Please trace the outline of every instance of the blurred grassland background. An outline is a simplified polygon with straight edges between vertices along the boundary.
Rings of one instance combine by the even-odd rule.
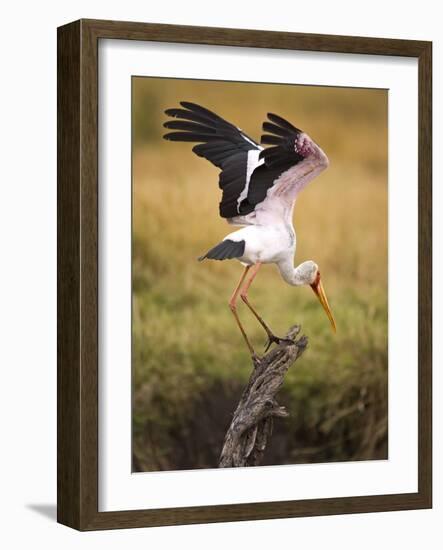
[[[250,357],[226,303],[243,269],[237,261],[199,263],[196,259],[234,229],[218,216],[218,169],[191,152],[192,144],[163,141],[164,110],[186,100],[204,105],[234,123],[257,141],[267,112],[276,112],[307,132],[325,150],[331,166],[299,195],[293,216],[297,235],[296,264],[311,258],[319,264],[325,288],[337,322],[338,332],[334,336],[323,310],[310,289],[289,287],[282,281],[275,266],[264,266],[251,288],[250,299],[277,335],[284,335],[289,326],[298,322],[309,339],[309,348],[287,375],[279,400],[289,410],[291,417],[277,421],[264,464],[278,464],[383,459],[388,455],[387,396],[388,353],[387,346],[387,91],[377,90],[181,80],[134,77],[133,82],[133,464],[135,471],[170,470],[216,467],[225,431],[251,369]],[[242,303],[238,310],[257,352],[263,350],[265,333]]]

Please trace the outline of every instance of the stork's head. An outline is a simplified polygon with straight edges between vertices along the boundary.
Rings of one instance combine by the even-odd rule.
[[[312,261],[307,261],[299,266],[301,272],[300,274],[305,284],[309,284],[319,300],[325,311],[331,324],[333,331],[336,332],[336,323],[329,305],[329,303],[324,290],[318,265]]]

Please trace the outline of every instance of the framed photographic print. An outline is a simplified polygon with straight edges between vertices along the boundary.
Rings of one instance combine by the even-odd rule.
[[[431,42],[87,20],[80,20],[58,28],[58,521],[74,528],[88,530],[428,508],[432,506],[431,417],[431,112]]]

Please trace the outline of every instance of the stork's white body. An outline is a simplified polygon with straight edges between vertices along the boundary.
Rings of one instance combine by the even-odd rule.
[[[245,251],[243,256],[238,260],[245,265],[253,265],[259,262],[265,264],[270,263],[274,263],[278,264],[294,257],[296,245],[296,236],[292,223],[279,222],[281,223],[248,226],[229,234],[225,238],[236,242],[245,241]]]

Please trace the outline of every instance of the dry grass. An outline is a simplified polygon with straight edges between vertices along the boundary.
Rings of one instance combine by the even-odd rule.
[[[218,169],[191,153],[189,145],[161,141],[164,108],[174,106],[184,98],[210,107],[257,139],[266,111],[277,112],[308,132],[326,150],[332,166],[305,190],[297,201],[294,220],[297,233],[296,264],[310,258],[318,262],[338,326],[337,336],[332,335],[325,315],[309,289],[287,287],[273,265],[264,267],[251,290],[251,299],[278,335],[294,323],[300,323],[310,339],[310,348],[286,381],[286,401],[293,414],[283,425],[282,439],[298,441],[268,459],[270,463],[381,457],[386,453],[387,351],[387,99],[383,91],[283,86],[135,79],[133,88],[134,108],[134,152],[133,159],[134,215],[133,316],[135,405],[134,412],[134,454],[137,469],[170,469],[212,466],[222,441],[214,437],[250,368],[249,356],[227,306],[227,300],[242,270],[238,262],[196,262],[196,258],[233,229],[218,217],[219,190],[217,186]],[[196,410],[214,394],[225,397],[217,406],[221,413],[205,428],[195,424]],[[263,332],[245,310],[240,313],[258,350],[265,343]],[[194,439],[193,450],[176,452],[186,435]]]

